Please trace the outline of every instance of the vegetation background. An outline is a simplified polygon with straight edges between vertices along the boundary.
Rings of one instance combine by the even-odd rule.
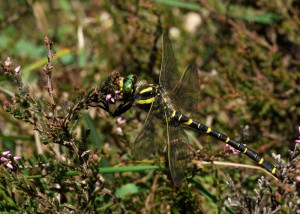
[[[132,109],[121,116],[127,121],[111,117],[100,108],[81,107],[86,109],[76,113],[78,117],[72,118],[66,129],[59,121],[92,89],[100,86],[115,69],[125,75],[132,73],[150,82],[158,82],[161,59],[161,33],[168,30],[172,42],[179,70],[183,71],[187,65],[193,63],[200,69],[199,110],[195,115],[198,120],[239,140],[274,163],[271,153],[280,154],[276,162],[292,160],[288,149],[296,151],[295,140],[299,136],[298,129],[300,118],[300,35],[299,20],[300,6],[298,2],[281,0],[237,1],[202,0],[196,1],[157,0],[151,1],[99,1],[93,0],[61,1],[46,1],[18,0],[0,2],[0,58],[4,67],[0,72],[0,110],[0,149],[23,158],[10,169],[2,163],[0,187],[1,210],[9,212],[61,212],[88,213],[92,212],[167,213],[191,213],[260,212],[271,213],[281,212],[292,213],[297,211],[300,203],[296,196],[299,192],[299,182],[291,186],[281,184],[263,171],[256,169],[230,167],[232,163],[255,164],[242,154],[230,155],[225,152],[224,144],[204,135],[189,132],[190,141],[200,151],[201,161],[223,161],[224,166],[212,165],[191,166],[186,180],[179,189],[174,188],[166,169],[154,159],[142,163],[161,165],[161,169],[136,171],[138,164],[131,155],[131,146],[146,117],[137,110]],[[43,68],[51,51],[44,46],[46,35],[53,43],[53,51],[56,55],[48,69]],[[299,178],[300,162],[295,159],[287,171],[294,171],[289,176]],[[19,72],[16,66],[21,66],[22,84],[18,78]],[[11,59],[10,69],[5,70],[5,62],[9,64],[7,57]],[[121,173],[117,168],[124,170],[123,166],[133,166]],[[259,186],[257,181],[263,174],[267,179],[259,179]],[[101,168],[112,170],[104,172]],[[8,70],[13,73],[4,75]]]

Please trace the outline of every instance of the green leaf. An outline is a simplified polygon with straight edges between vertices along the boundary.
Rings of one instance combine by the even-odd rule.
[[[243,7],[235,5],[231,5],[228,10],[227,12],[228,16],[245,20],[251,22],[253,22],[263,24],[270,24],[275,23],[280,21],[280,17],[278,14],[266,12],[259,10],[254,9],[250,7]],[[226,13],[226,11],[223,12]]]
[[[179,7],[184,9],[195,10],[199,10],[201,8],[199,4],[197,3],[187,2],[175,0],[152,0],[155,2],[160,3],[174,7]]]
[[[117,197],[123,198],[128,195],[134,194],[139,192],[139,189],[137,185],[133,183],[130,183],[126,184],[117,189],[115,193]]]
[[[84,115],[83,113],[83,118],[84,122],[86,125],[91,131],[91,133],[90,137],[93,145],[94,145],[99,148],[102,148],[103,146],[102,142],[102,138],[97,129],[94,122],[90,117],[89,114],[85,113]]]
[[[106,174],[106,173],[123,172],[128,172],[141,171],[157,169],[159,168],[159,166],[153,165],[138,165],[136,166],[131,166],[115,167],[104,167],[99,169],[99,173]]]
[[[249,7],[243,7],[238,5],[230,4],[232,5],[225,4],[221,1],[215,0],[213,1],[209,1],[208,4],[213,8],[215,12],[229,16],[234,18],[241,19],[246,21],[258,23],[263,24],[269,24],[276,23],[280,21],[280,17],[279,15],[274,13],[266,12]],[[188,2],[177,0],[153,0],[154,2],[167,5],[174,7],[178,7],[184,9],[190,10],[194,10],[198,11],[202,8],[199,3]]]
[[[47,62],[47,57],[43,57],[45,58],[40,59],[33,63],[28,65],[28,66],[25,67],[21,70],[22,74],[30,72],[33,70],[38,69],[44,66]],[[71,49],[63,49],[59,50],[56,54],[56,55],[53,60],[54,61],[62,57],[71,53]]]
[[[12,136],[6,135],[4,135],[0,134],[0,140],[3,141],[8,141],[12,142],[12,144],[16,143],[14,142],[19,140],[24,141],[33,141],[34,139],[34,137],[24,136],[16,136],[10,135]]]
[[[51,106],[51,102],[47,100],[42,100],[42,103],[43,101],[46,106]]]
[[[16,205],[9,195],[7,195],[5,191],[1,188],[0,187],[0,191],[1,203],[7,205],[5,206],[9,206],[16,207]]]
[[[159,166],[155,165],[139,165],[135,166],[131,166],[113,167],[105,167],[99,168],[99,173],[103,174],[107,174],[119,172],[129,172],[142,171],[159,169]],[[74,176],[78,175],[78,172],[76,171],[69,171],[65,173],[64,176]],[[29,175],[24,177],[31,179],[38,179],[44,177],[41,175]]]

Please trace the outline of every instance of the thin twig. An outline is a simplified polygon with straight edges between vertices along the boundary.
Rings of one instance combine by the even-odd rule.
[[[278,180],[278,178],[277,178],[273,175],[264,169],[258,166],[244,164],[232,163],[219,161],[215,161],[209,162],[205,161],[193,160],[192,163],[198,166],[205,165],[211,165],[211,164],[223,166],[228,166],[244,168],[248,168],[260,170],[270,175],[276,180]]]
[[[44,40],[44,42],[48,50],[48,54],[47,57],[48,61],[43,68],[47,76],[47,89],[51,102],[52,110],[54,114],[54,119],[58,118],[57,117],[57,113],[55,100],[53,95],[53,91],[52,74],[53,67],[52,64],[52,59],[53,59],[55,55],[52,51],[52,48],[53,42],[49,40],[47,36],[46,36]]]

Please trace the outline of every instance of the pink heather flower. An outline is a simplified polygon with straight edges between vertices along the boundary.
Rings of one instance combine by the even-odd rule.
[[[300,144],[300,137],[299,135],[299,139],[298,139],[294,141],[298,144]],[[300,136],[300,125],[298,128],[299,134]]]
[[[0,159],[2,162],[6,162],[8,159],[4,157],[1,157]]]
[[[117,127],[117,131],[121,133],[122,133],[122,128],[121,127]]]
[[[22,158],[19,156],[15,156],[13,157],[14,161],[16,161]]]
[[[2,154],[1,156],[3,157],[0,157],[0,161],[4,163],[2,164],[5,164],[5,166],[11,169],[13,169],[13,165],[11,161],[13,158],[13,161],[16,161],[22,158],[19,156],[15,156],[11,158],[7,158],[11,156],[11,152],[9,151],[5,151],[0,154]]]
[[[11,152],[9,151],[6,151],[2,152],[2,155],[5,156],[10,156],[11,154]]]
[[[106,97],[106,101],[109,101],[107,100],[111,99],[112,95],[110,94],[109,93]]]
[[[13,168],[12,164],[8,162],[6,165],[8,168],[13,169]]]
[[[300,176],[296,176],[296,182],[299,182],[300,184]]]
[[[117,119],[117,123],[118,125],[122,125],[126,123],[126,119],[121,118],[123,117],[118,117]]]
[[[20,71],[21,67],[22,66],[18,66],[15,68],[15,72],[18,73]]]
[[[226,144],[224,149],[225,151],[226,152],[230,154],[235,155],[239,153],[240,151],[234,148],[227,144]],[[245,146],[246,146],[246,144],[242,144]]]
[[[113,95],[109,94],[106,96],[106,101],[109,101],[113,103],[115,102],[115,98],[111,96]]]

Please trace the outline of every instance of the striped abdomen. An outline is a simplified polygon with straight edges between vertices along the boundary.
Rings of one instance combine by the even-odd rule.
[[[229,145],[243,153],[259,164],[269,172],[274,175],[276,174],[276,166],[264,160],[265,159],[252,150],[248,148],[244,145],[243,144],[231,139],[227,136],[220,132],[212,129],[200,123],[189,118],[174,110],[169,109],[168,111],[170,117],[182,124],[190,127],[196,130],[201,130],[199,131],[204,132],[213,137],[228,144]]]

